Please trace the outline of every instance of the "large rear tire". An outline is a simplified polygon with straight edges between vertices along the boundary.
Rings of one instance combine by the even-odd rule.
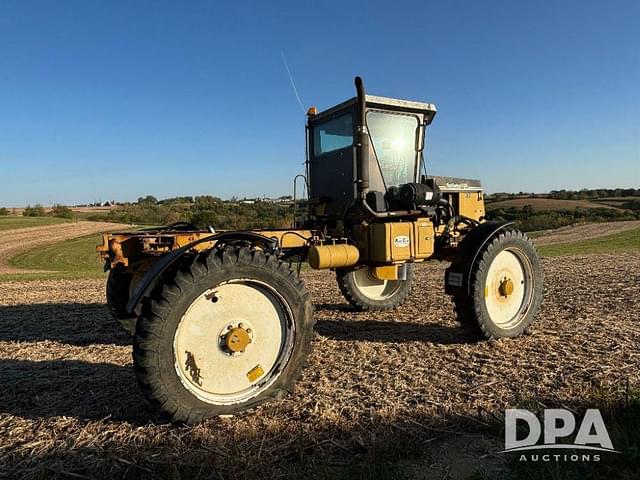
[[[361,267],[354,269],[342,269],[336,271],[336,277],[339,288],[346,300],[356,309],[364,311],[374,311],[392,309],[401,305],[409,295],[414,281],[414,265],[408,262],[405,266],[406,270],[406,280],[380,280],[372,275],[369,267]]]
[[[515,230],[507,230],[501,232],[487,242],[478,253],[476,260],[471,268],[469,293],[459,293],[453,297],[459,322],[466,326],[474,325],[488,339],[516,337],[526,332],[535,318],[541,305],[543,292],[543,272],[538,255],[530,239],[522,232]]]
[[[223,250],[216,249],[193,258],[178,271],[173,281],[165,280],[143,307],[134,338],[134,366],[140,386],[151,404],[177,422],[192,424],[213,416],[234,414],[245,411],[267,401],[281,398],[292,389],[311,348],[314,321],[310,296],[298,275],[273,256],[244,247],[228,247]]]
[[[130,293],[132,286],[133,274],[127,272],[119,269],[114,269],[109,272],[106,288],[106,292],[107,304],[112,315],[121,329],[131,336],[134,336],[137,317],[136,315],[132,315],[127,312],[126,307],[130,297]]]

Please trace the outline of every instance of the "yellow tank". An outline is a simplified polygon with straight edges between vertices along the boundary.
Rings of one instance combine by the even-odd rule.
[[[355,265],[359,259],[359,251],[355,246],[346,244],[338,244],[336,245],[330,245],[312,246],[309,250],[308,257],[309,265],[315,269],[341,268]]]
[[[413,222],[396,222],[376,223],[369,225],[368,245],[369,259],[375,262],[384,263],[397,263],[407,261],[422,260],[432,256],[434,249],[434,229],[431,220],[427,218],[419,218]]]

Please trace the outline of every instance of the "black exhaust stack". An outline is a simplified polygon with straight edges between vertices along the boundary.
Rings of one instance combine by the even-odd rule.
[[[357,93],[358,117],[356,128],[356,135],[355,142],[358,191],[358,195],[360,199],[364,200],[369,187],[369,156],[370,142],[366,122],[366,101],[365,90],[362,78],[356,75],[355,80],[355,85]]]

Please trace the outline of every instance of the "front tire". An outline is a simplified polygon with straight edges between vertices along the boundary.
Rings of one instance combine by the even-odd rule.
[[[398,307],[406,300],[411,291],[414,279],[414,267],[412,263],[405,264],[406,272],[406,280],[380,280],[373,276],[368,266],[345,270],[336,270],[336,277],[339,288],[345,299],[358,310],[365,311],[375,311],[391,309]]]
[[[134,366],[139,383],[145,395],[156,408],[170,416],[173,421],[192,424],[213,416],[234,414],[245,411],[267,401],[281,398],[292,389],[311,347],[314,324],[310,296],[300,278],[277,259],[259,250],[228,247],[223,250],[216,249],[193,258],[178,271],[173,281],[165,281],[143,308],[134,339]]]
[[[490,240],[478,253],[476,261],[471,267],[469,294],[458,294],[453,298],[459,322],[466,326],[475,325],[487,339],[516,337],[526,332],[537,315],[542,301],[543,289],[543,272],[538,255],[531,241],[524,233],[514,230],[508,230],[500,233]]]

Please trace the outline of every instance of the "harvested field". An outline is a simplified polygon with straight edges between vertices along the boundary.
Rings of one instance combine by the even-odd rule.
[[[109,206],[72,206],[68,207],[75,213],[86,214],[103,214],[107,213],[115,207]],[[12,216],[22,216],[24,209],[23,207],[11,207]],[[48,213],[52,211],[52,207],[44,207],[44,211]]]
[[[8,259],[17,254],[35,247],[47,245],[73,238],[97,232],[127,228],[130,226],[104,222],[95,222],[79,221],[81,222],[65,223],[35,227],[23,228],[8,230],[2,232],[2,242],[0,242],[0,274],[26,273],[30,272],[29,270],[19,269],[12,267],[6,263]]]
[[[602,237],[616,234],[640,228],[640,220],[636,221],[625,221],[617,222],[595,223],[580,225],[563,227],[553,230],[542,232],[533,240],[537,246],[576,242],[583,240]]]
[[[442,291],[444,263],[421,265],[412,298],[396,312],[356,313],[347,310],[330,272],[303,272],[316,304],[317,333],[309,363],[292,396],[241,417],[211,420],[194,427],[169,426],[145,407],[132,370],[130,338],[116,330],[103,301],[103,280],[0,282],[0,378],[4,379],[0,407],[0,478],[269,478],[276,475],[297,479],[305,472],[315,477],[386,478],[465,478],[475,473],[482,478],[509,478],[501,451],[500,418],[505,408],[521,405],[567,406],[579,412],[604,395],[612,401],[623,400],[628,389],[640,388],[640,258],[631,252],[612,255],[563,257],[543,260],[546,276],[545,303],[530,335],[515,340],[481,341],[455,324],[449,299]]]
[[[487,203],[487,210],[502,208],[511,208],[509,207],[521,208],[529,204],[534,211],[547,210],[573,210],[577,208],[589,209],[598,208],[605,208],[619,210],[619,208],[602,203],[598,203],[585,200],[563,200],[547,198],[517,198]]]
[[[3,231],[33,227],[38,227],[57,224],[69,223],[73,220],[55,217],[34,217],[12,216],[0,216],[0,232],[6,233]]]
[[[640,197],[636,196],[623,196],[619,197],[607,197],[595,199],[593,200],[594,202],[608,204],[612,206],[620,207],[624,203],[632,201],[636,201],[640,200]]]

